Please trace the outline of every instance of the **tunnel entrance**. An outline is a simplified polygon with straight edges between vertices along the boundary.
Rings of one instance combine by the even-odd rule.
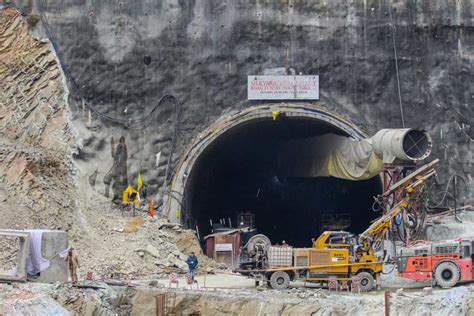
[[[231,222],[234,227],[239,220],[237,214],[244,212],[254,214],[257,231],[266,235],[275,243],[285,240],[291,245],[299,247],[310,246],[312,237],[317,237],[328,220],[342,218],[349,219],[349,226],[343,229],[356,233],[362,232],[377,215],[372,210],[373,196],[381,192],[380,177],[362,181],[352,181],[329,177],[283,177],[278,174],[278,148],[283,142],[298,138],[311,137],[330,133],[349,137],[348,133],[328,122],[305,117],[286,117],[274,120],[270,117],[254,119],[240,124],[228,130],[213,140],[197,158],[187,178],[184,193],[185,211],[183,218],[190,228],[198,227],[201,237],[211,233],[210,219],[214,222],[225,219],[227,225]]]

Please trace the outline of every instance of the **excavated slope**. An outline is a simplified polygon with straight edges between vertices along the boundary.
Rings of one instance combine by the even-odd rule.
[[[77,249],[81,263],[79,272],[81,276],[90,270],[97,276],[110,277],[118,273],[119,277],[135,278],[155,276],[165,271],[186,269],[184,252],[201,250],[192,231],[185,231],[174,225],[168,225],[165,221],[139,217],[133,219],[127,212],[124,217],[119,210],[112,208],[108,200],[90,189],[89,178],[84,176],[73,160],[73,154],[76,147],[76,134],[71,125],[64,78],[48,42],[35,39],[30,34],[24,19],[18,11],[8,8],[0,12],[0,124],[1,128],[0,149],[0,228],[11,229],[59,229],[67,231],[71,245]],[[0,239],[1,254],[0,263],[12,267],[16,247],[4,239]]]

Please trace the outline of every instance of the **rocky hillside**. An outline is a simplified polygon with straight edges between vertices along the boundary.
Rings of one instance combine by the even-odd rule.
[[[183,271],[188,267],[184,262],[189,251],[201,252],[193,232],[181,230],[177,225],[167,226],[166,220],[147,219],[141,208],[135,217],[131,217],[131,212],[126,212],[124,217],[120,210],[113,208],[106,198],[90,189],[91,179],[83,174],[72,158],[77,151],[76,133],[72,127],[67,102],[67,89],[55,55],[50,49],[49,42],[36,39],[29,33],[28,22],[16,9],[6,8],[0,12],[0,124],[1,128],[0,147],[0,228],[11,229],[60,229],[68,232],[70,245],[78,250],[81,264],[79,271],[81,276],[91,270],[95,275],[105,277],[118,276],[128,278],[148,277],[168,271]],[[2,250],[0,261],[2,267],[6,260],[10,269],[15,252],[15,246],[2,238],[0,244]]]
[[[67,90],[64,85],[61,71],[47,41],[39,41],[30,35],[27,24],[16,10],[9,8],[0,12],[0,89],[0,211],[2,215],[1,228],[39,228],[44,227],[60,229],[69,229],[72,218],[67,210],[75,207],[77,198],[73,178],[75,172],[72,157],[72,147],[75,141],[75,135],[69,119],[70,112],[67,106]]]

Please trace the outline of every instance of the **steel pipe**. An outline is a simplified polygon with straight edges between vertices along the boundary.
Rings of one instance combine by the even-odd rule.
[[[404,161],[417,161],[422,160],[428,157],[432,150],[432,141],[430,136],[426,131],[408,128],[406,129],[383,129],[376,133],[371,139],[374,152],[380,157],[382,158],[384,163],[391,163],[398,159]]]

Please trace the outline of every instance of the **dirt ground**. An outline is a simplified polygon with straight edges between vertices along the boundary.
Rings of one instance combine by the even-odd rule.
[[[272,290],[263,286],[255,288],[253,281],[243,277],[227,274],[206,275],[206,287],[204,287],[204,275],[198,276],[199,288],[195,285],[191,288],[180,277],[178,288],[174,285],[168,289],[168,278],[153,280],[132,281],[125,286],[111,286],[100,282],[88,283],[96,288],[79,288],[64,284],[49,285],[43,284],[32,284],[0,285],[0,313],[20,315],[36,312],[36,314],[75,315],[93,314],[108,315],[147,315],[156,313],[157,307],[156,295],[165,295],[167,312],[186,315],[196,311],[204,315],[345,315],[349,314],[362,315],[380,315],[384,313],[384,291],[375,291],[368,293],[359,293],[337,292],[297,284],[286,290]],[[474,296],[472,283],[450,289],[429,288],[412,290],[390,290],[390,311],[395,315],[473,315]]]

